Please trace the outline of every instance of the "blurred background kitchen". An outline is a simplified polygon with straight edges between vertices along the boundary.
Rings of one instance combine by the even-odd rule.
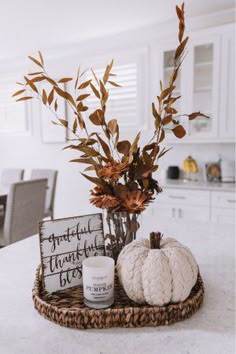
[[[0,166],[2,177],[0,184],[0,202],[2,194],[2,222],[4,222],[4,197],[13,182],[35,178],[32,170],[48,170],[35,175],[50,180],[45,203],[45,215],[56,218],[98,212],[89,202],[90,183],[80,176],[81,166],[67,162],[77,155],[69,150],[62,151],[67,137],[64,129],[52,125],[53,116],[42,108],[39,102],[32,100],[16,104],[10,95],[17,90],[16,80],[20,81],[23,73],[32,71],[32,66],[26,55],[36,56],[39,48],[44,55],[47,71],[56,78],[75,76],[79,65],[85,68],[92,66],[98,74],[111,59],[115,59],[114,70],[118,76],[117,81],[124,87],[112,90],[109,110],[110,118],[118,118],[121,128],[121,135],[130,137],[141,130],[144,141],[153,133],[153,119],[151,113],[151,103],[159,93],[159,81],[166,83],[173,64],[173,55],[177,42],[177,22],[175,14],[175,0],[124,1],[81,1],[43,0],[39,3],[27,0],[19,2],[10,0],[1,4],[0,25]],[[174,147],[159,163],[158,177],[164,192],[156,198],[149,211],[157,220],[163,216],[174,222],[178,219],[204,221],[225,224],[235,223],[235,35],[235,15],[234,0],[191,0],[186,2],[186,29],[190,36],[187,56],[175,91],[177,95],[184,95],[179,101],[180,112],[187,113],[200,110],[211,117],[188,122],[184,116],[179,118],[187,131],[187,137],[180,141],[169,133],[168,147]],[[24,175],[19,173],[16,179],[4,178],[5,169],[10,177],[12,169],[24,170]],[[61,113],[67,121],[71,119],[66,107],[61,106]]]

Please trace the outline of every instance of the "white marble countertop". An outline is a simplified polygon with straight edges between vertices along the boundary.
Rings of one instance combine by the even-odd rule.
[[[174,189],[184,189],[199,190],[214,191],[231,192],[235,192],[235,183],[206,182],[200,181],[188,181],[184,182],[183,180],[167,180],[161,184],[163,189],[169,188]]]
[[[61,327],[41,317],[33,307],[32,298],[32,290],[36,268],[39,263],[39,243],[37,235],[0,250],[0,352],[4,354],[67,354],[72,353],[95,354],[152,354],[156,353],[177,354],[206,354],[210,352],[216,354],[235,354],[234,345],[234,256],[234,230],[233,226],[206,224],[170,222],[162,220],[158,224],[159,230],[170,236],[174,236],[191,248],[197,259],[205,284],[205,298],[201,309],[190,319],[165,327],[131,329],[115,328],[104,330],[78,330]]]

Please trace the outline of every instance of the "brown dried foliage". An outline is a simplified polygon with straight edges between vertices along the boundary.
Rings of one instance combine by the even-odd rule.
[[[92,78],[83,81],[83,76],[87,70],[81,73],[79,69],[74,82],[74,89],[77,95],[73,95],[65,89],[65,84],[73,79],[68,77],[55,80],[46,73],[43,55],[39,51],[39,58],[29,57],[41,70],[33,72],[24,77],[24,83],[19,83],[22,88],[13,94],[19,102],[37,97],[49,109],[55,114],[57,120],[54,124],[63,126],[75,136],[65,148],[75,150],[80,154],[79,158],[70,161],[87,165],[84,171],[92,171],[93,175],[81,174],[96,186],[91,192],[91,203],[98,207],[116,211],[127,211],[133,213],[141,213],[153,199],[155,193],[161,193],[157,180],[153,178],[153,174],[158,168],[158,160],[171,149],[159,148],[166,136],[165,131],[170,129],[177,138],[183,138],[186,133],[184,128],[179,122],[177,109],[173,106],[180,97],[174,97],[175,84],[185,54],[188,37],[184,37],[185,27],[184,4],[180,7],[176,6],[176,11],[179,21],[178,39],[179,43],[175,51],[173,71],[169,79],[169,87],[164,87],[160,81],[160,93],[157,97],[157,101],[152,103],[152,113],[154,120],[154,134],[150,141],[141,148],[139,143],[140,133],[135,137],[134,141],[120,140],[118,119],[107,120],[106,113],[106,107],[109,97],[109,87],[121,87],[118,83],[114,82],[113,61],[107,66],[101,80],[96,76],[95,72],[91,69]],[[61,100],[65,100],[69,109],[74,113],[74,120],[71,127],[65,117],[58,116],[58,105]],[[86,99],[92,94],[98,99],[98,106],[96,110],[87,115],[88,106],[85,105]],[[88,131],[87,124],[88,119],[96,126],[101,129],[101,133]],[[199,116],[208,117],[200,112],[195,112],[190,114],[183,114],[191,120],[195,119]],[[42,87],[42,82],[50,83],[51,87],[49,93]]]

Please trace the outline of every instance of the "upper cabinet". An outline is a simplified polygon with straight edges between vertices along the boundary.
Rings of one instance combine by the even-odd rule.
[[[221,55],[221,76],[220,95],[221,107],[220,105],[219,128],[219,135],[222,139],[226,139],[233,140],[235,135],[235,71],[235,36],[234,29],[232,26],[232,30],[227,32],[223,34],[222,38]]]
[[[185,60],[176,85],[175,94],[182,96],[179,101],[176,107],[179,114],[190,113],[201,110],[200,111],[208,116],[210,118],[200,117],[190,123],[186,117],[180,118],[181,124],[185,127],[187,134],[184,142],[204,142],[215,141],[230,142],[234,140],[235,108],[235,43],[233,26],[227,25],[214,29],[208,29],[199,31],[190,35],[190,39]],[[176,41],[168,44],[159,45],[159,75],[165,86],[165,88],[168,84],[168,80],[173,68],[173,60]],[[169,133],[169,141],[174,142],[179,140]]]
[[[189,73],[188,112],[200,111],[210,117],[209,118],[199,117],[189,124],[189,134],[192,139],[204,139],[215,138],[217,137],[218,123],[218,107],[217,109],[218,102],[219,80],[219,38],[216,37],[212,38],[207,37],[207,41],[203,38],[193,39],[191,43],[192,47],[190,49]]]

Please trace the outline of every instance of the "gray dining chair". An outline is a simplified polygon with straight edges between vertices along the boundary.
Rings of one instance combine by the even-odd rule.
[[[40,178],[47,178],[48,182],[47,187],[46,197],[45,206],[44,217],[50,217],[52,220],[54,217],[54,211],[55,197],[56,187],[58,172],[57,170],[43,169],[33,169],[31,172],[31,179]]]
[[[0,182],[0,187],[2,187],[7,190],[9,189],[12,183],[15,183],[20,181],[23,180],[24,172],[24,170],[23,169],[11,168],[6,168],[2,170]],[[5,212],[6,204],[6,199],[3,200],[1,197],[0,202],[0,226],[3,224]]]
[[[24,172],[24,170],[22,169],[10,168],[6,168],[2,170],[1,179],[1,180],[0,184],[4,186],[9,186],[13,183],[19,182],[19,181],[23,180]]]
[[[38,232],[38,221],[42,220],[44,216],[44,210],[46,193],[47,183],[47,179],[39,179],[37,180],[24,181],[12,184],[8,197],[5,218],[3,227],[0,230],[0,246],[6,246],[20,240],[35,234]]]

